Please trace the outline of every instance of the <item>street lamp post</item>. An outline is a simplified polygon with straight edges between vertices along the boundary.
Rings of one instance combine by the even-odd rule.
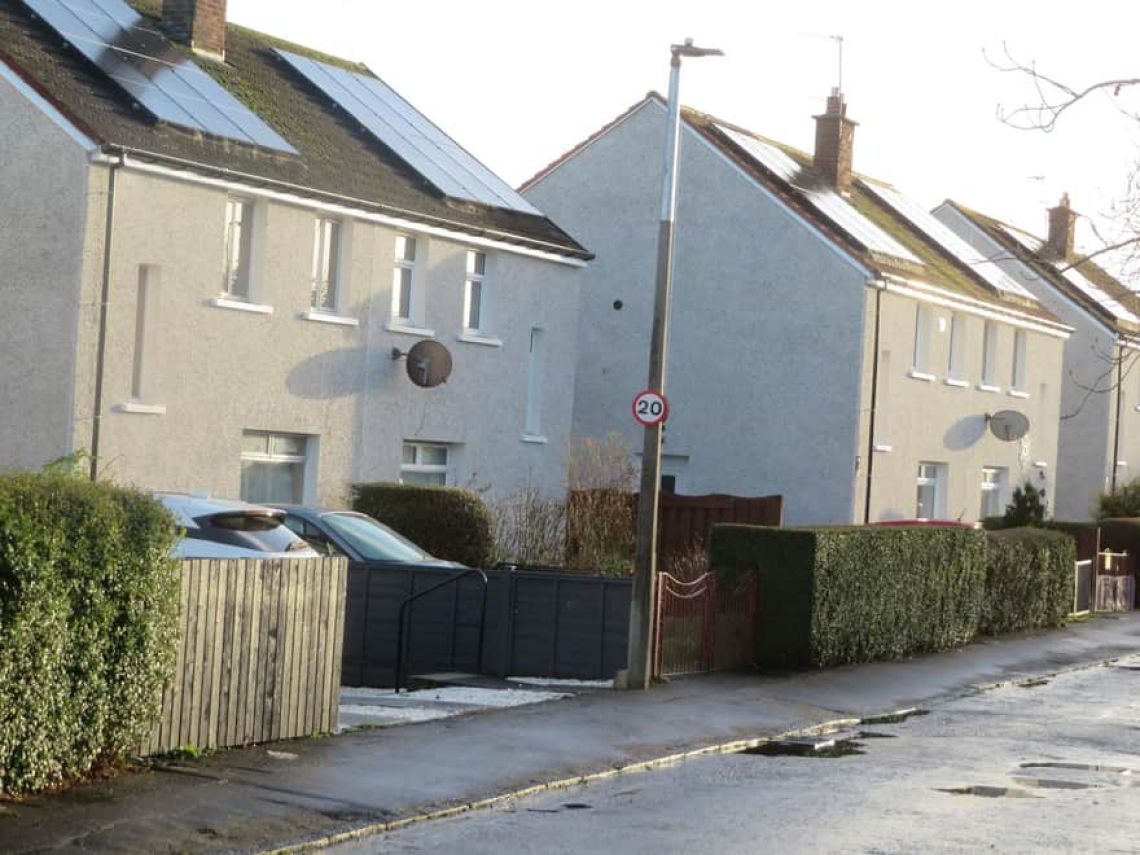
[[[662,423],[646,426],[644,434],[636,551],[629,637],[627,687],[648,689],[653,675],[652,659],[655,612],[657,520],[660,488],[660,466]],[[723,56],[721,50],[696,47],[691,39],[686,39],[683,45],[672,44],[668,102],[668,129],[664,156],[663,187],[658,242],[655,298],[649,357],[648,390],[660,394],[664,391],[670,295],[672,281],[673,249],[680,124],[679,81],[682,57]]]

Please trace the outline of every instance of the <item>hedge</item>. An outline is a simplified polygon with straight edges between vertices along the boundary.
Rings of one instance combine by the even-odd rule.
[[[484,567],[490,565],[494,551],[493,521],[490,512],[478,495],[463,488],[390,483],[353,484],[352,491],[352,505],[355,510],[373,517],[401,533],[437,557],[462,563],[474,567]]]
[[[839,527],[810,529],[779,529],[722,523],[714,527],[710,547],[710,562],[714,572],[731,577],[754,568],[758,574],[757,655],[760,666],[829,666],[949,648],[968,642],[975,634],[982,612],[986,566],[986,541],[983,532],[960,528]]]
[[[1063,532],[1039,528],[1016,528],[988,533],[987,561],[984,604],[979,629],[981,633],[994,634],[1019,630],[1061,626],[1073,605],[1074,563],[1076,559],[1076,545],[1072,536]]]
[[[18,474],[0,477],[0,792],[12,793],[45,788],[115,760],[139,745],[158,713],[161,688],[173,668],[178,616],[178,563],[168,556],[178,536],[173,519],[155,500],[137,492],[59,475]]]

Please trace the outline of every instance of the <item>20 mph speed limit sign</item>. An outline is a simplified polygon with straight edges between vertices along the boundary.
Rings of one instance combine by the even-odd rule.
[[[649,390],[645,390],[636,395],[632,403],[632,410],[635,420],[640,424],[648,427],[664,423],[667,419],[669,410],[667,401],[663,394]]]

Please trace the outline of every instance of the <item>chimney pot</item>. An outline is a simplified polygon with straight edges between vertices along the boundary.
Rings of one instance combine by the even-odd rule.
[[[171,36],[189,45],[195,52],[219,59],[224,58],[225,48],[226,0],[162,0],[162,18],[164,26]]]
[[[1044,249],[1048,255],[1063,262],[1070,262],[1074,256],[1074,236],[1077,213],[1071,209],[1069,196],[1066,191],[1057,206],[1049,209],[1049,226],[1048,239]]]
[[[857,123],[846,117],[846,105],[842,92],[834,87],[827,99],[825,113],[814,117],[816,124],[815,148],[813,162],[815,168],[833,188],[842,193],[848,190],[853,179],[853,152],[854,130]]]

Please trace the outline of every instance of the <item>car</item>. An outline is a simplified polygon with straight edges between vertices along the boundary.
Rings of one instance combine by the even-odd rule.
[[[371,517],[359,512],[300,505],[273,504],[272,507],[284,512],[284,524],[322,554],[346,556],[351,561],[374,565],[413,566],[426,568],[465,569],[465,565],[435,557],[402,535]]]
[[[236,500],[219,499],[191,493],[157,492],[155,496],[174,517],[184,534],[172,553],[179,558],[235,559],[250,558],[313,558],[321,555],[284,524],[285,513],[277,509]]]

